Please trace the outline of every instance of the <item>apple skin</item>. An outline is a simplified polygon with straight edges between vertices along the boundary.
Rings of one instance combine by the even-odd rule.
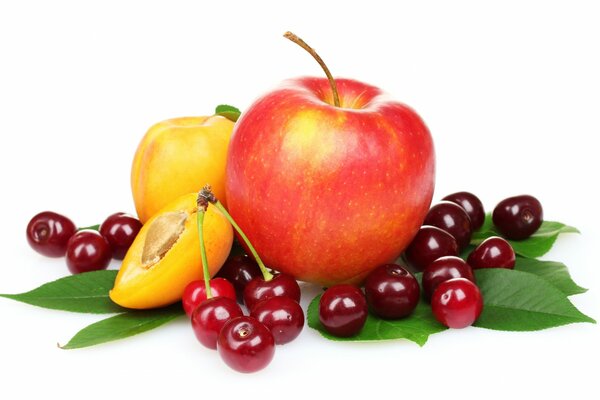
[[[267,266],[292,275],[297,279],[327,286],[340,283],[360,283],[376,266],[394,261],[408,245],[421,225],[429,208],[434,189],[435,159],[433,143],[429,131],[420,117],[406,105],[391,100],[378,88],[351,79],[336,79],[341,107],[335,107],[329,82],[326,78],[306,77],[285,81],[281,86],[257,99],[235,125],[229,149],[226,171],[226,193],[229,211],[246,234]]]

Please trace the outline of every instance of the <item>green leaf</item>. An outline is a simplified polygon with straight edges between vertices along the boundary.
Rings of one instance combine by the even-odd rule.
[[[90,226],[82,227],[77,228],[77,231],[88,230],[92,230],[99,231],[100,227],[100,224]]]
[[[45,284],[28,292],[17,294],[0,294],[0,296],[33,305],[45,308],[75,312],[99,314],[106,313],[118,313],[127,310],[112,302],[107,294],[113,286],[117,272],[113,270],[102,270],[68,276]]]
[[[319,332],[323,336],[328,339],[338,341],[369,341],[399,339],[404,338],[412,341],[422,346],[426,343],[430,335],[447,329],[433,317],[430,307],[421,301],[411,316],[397,320],[386,320],[378,318],[370,314],[369,315],[363,328],[357,335],[347,338],[339,338],[328,333],[320,322],[319,317],[319,302],[322,295],[318,295],[311,302],[308,309],[307,316],[308,325]]]
[[[567,296],[584,293],[588,290],[575,283],[571,277],[565,264],[554,261],[544,261],[528,258],[516,257],[515,270],[523,271],[534,274],[542,278],[557,288]]]
[[[554,261],[543,261],[533,258],[528,258],[516,256],[515,269],[537,275],[556,287],[568,296],[583,293],[588,290],[581,287],[574,282],[571,277],[566,266],[562,263]],[[461,252],[460,257],[466,261],[469,254],[475,247],[474,245],[469,245]]]
[[[473,326],[490,329],[512,331],[534,331],[579,322],[587,322],[596,323],[593,319],[583,314],[571,303],[563,292],[544,279],[528,272],[498,268],[475,270],[477,282],[483,296],[484,302],[483,312]]]
[[[148,331],[170,322],[184,313],[180,303],[178,303],[166,308],[141,311],[130,311],[110,317],[90,325],[81,330],[65,345],[60,347],[63,349],[74,349],[87,347],[111,341],[122,339]]]
[[[529,258],[536,258],[545,254],[551,249],[559,234],[564,233],[580,233],[577,229],[559,222],[551,221],[544,221],[538,230],[533,235],[526,239],[518,241],[512,240],[508,240],[517,254]],[[477,231],[473,233],[471,240],[471,244],[476,245],[480,243],[484,240],[492,236],[502,236],[496,229],[493,224],[490,214],[487,214],[483,226]]]
[[[234,122],[236,122],[241,114],[240,110],[235,107],[229,105],[221,104],[223,105],[218,105],[215,110],[215,115],[220,115]]]

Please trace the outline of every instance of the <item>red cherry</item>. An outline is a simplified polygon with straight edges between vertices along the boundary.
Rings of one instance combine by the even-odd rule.
[[[192,313],[198,305],[207,299],[206,286],[204,281],[197,280],[191,282],[185,287],[182,298],[182,305],[187,315],[191,317]],[[213,297],[227,297],[235,301],[236,299],[236,294],[232,284],[224,278],[214,278],[210,280],[211,293]]]
[[[485,213],[483,205],[479,198],[470,192],[457,192],[447,196],[442,199],[456,203],[464,209],[470,218],[471,222],[471,228],[475,230],[479,229],[483,225],[485,218]]]
[[[238,255],[229,258],[221,268],[216,276],[224,278],[231,282],[235,288],[239,300],[243,302],[243,291],[248,283],[255,278],[262,277],[262,274],[256,262],[246,255]]]
[[[100,234],[106,238],[112,250],[112,254],[115,259],[122,260],[142,227],[142,223],[134,217],[125,213],[120,212],[111,215],[102,223],[99,229]]]
[[[299,335],[303,328],[304,324],[304,314],[300,305],[295,301],[288,297],[273,297],[255,304],[250,315],[255,318],[269,329],[273,335],[276,344],[284,344],[293,340]]]
[[[75,233],[77,229],[74,223],[68,218],[60,214],[48,211],[37,214],[33,217],[28,224],[26,232],[29,245],[39,253],[49,257],[60,257],[65,255],[68,241]]]
[[[431,300],[432,311],[435,317],[439,322],[450,328],[460,329],[472,325],[480,315],[483,308],[483,302],[481,294],[478,287],[472,282],[463,278],[455,278],[444,282],[440,283],[434,291]]]
[[[213,297],[201,303],[194,311],[191,318],[192,327],[197,338],[206,348],[217,349],[217,339],[222,328],[230,319],[242,316],[243,312],[235,300],[227,297]]]
[[[475,283],[475,277],[471,268],[465,261],[458,257],[452,256],[446,256],[438,259],[431,263],[423,272],[422,281],[424,295],[427,300],[430,300],[433,292],[440,283],[455,278],[465,278]]]
[[[343,284],[330,287],[323,294],[320,300],[319,307],[319,317],[322,324],[327,331],[334,336],[343,337],[349,337],[358,334],[363,327],[366,321],[368,313],[367,302],[361,290],[353,286]]]
[[[487,268],[502,268],[513,269],[514,267],[516,258],[515,253],[511,245],[504,238],[493,236],[488,238],[478,245],[469,255],[466,262],[474,269]]]
[[[246,373],[250,373],[258,371],[266,367],[272,361],[275,351],[275,342],[272,334],[267,327],[254,318],[246,316],[242,316],[232,319],[224,325],[219,335],[217,348],[219,354],[226,364],[236,371]]]
[[[451,234],[455,239],[459,247],[459,251],[467,246],[470,241],[472,233],[471,220],[467,213],[461,206],[449,201],[441,201],[430,209],[424,221],[423,225],[428,225],[435,226]]]
[[[412,313],[419,301],[420,295],[420,290],[418,282],[411,273],[401,266],[394,264],[387,264],[379,267],[372,271],[365,280],[365,293],[368,304],[373,313],[382,318],[389,319],[397,319],[405,317]]]
[[[271,280],[266,281],[261,277],[255,278],[246,285],[243,296],[244,298],[244,302],[249,311],[259,302],[268,298],[281,296],[288,297],[298,302],[300,301],[301,293],[300,288],[296,280],[290,275],[281,273],[275,275]]]
[[[67,245],[66,260],[70,272],[74,274],[98,270],[102,270],[107,268],[111,259],[111,250],[109,245],[105,238],[96,231],[92,230],[82,230],[73,235],[69,240]]]
[[[502,235],[511,240],[522,240],[527,238],[537,231],[543,222],[543,209],[539,200],[532,196],[528,195],[521,195],[504,199],[496,205],[493,211],[492,218],[494,224]]]
[[[417,270],[422,271],[433,261],[440,257],[449,255],[458,256],[458,246],[454,237],[447,232],[437,227],[431,226],[422,226],[419,230],[406,250],[405,255],[408,262]]]

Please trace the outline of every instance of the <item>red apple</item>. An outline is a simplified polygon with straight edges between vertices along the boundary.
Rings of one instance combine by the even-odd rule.
[[[391,100],[378,88],[351,79],[336,79],[341,107],[335,107],[329,81],[324,78],[307,77],[287,81],[278,88],[260,97],[242,116],[235,126],[228,153],[226,191],[229,211],[248,237],[267,266],[292,275],[297,279],[327,286],[340,283],[358,283],[375,267],[393,261],[407,246],[421,225],[429,208],[434,188],[434,150],[430,133],[421,118],[408,106]]]

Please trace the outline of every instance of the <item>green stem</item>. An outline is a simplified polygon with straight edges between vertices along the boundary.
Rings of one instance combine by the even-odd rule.
[[[247,237],[228,212],[219,200],[215,200],[217,201],[212,203],[225,217],[231,224],[239,234],[242,238],[247,246],[254,257],[263,275],[264,281],[269,281],[274,277],[268,270],[260,258],[258,254]]]
[[[212,294],[210,284],[210,278],[207,259],[205,246],[203,234],[203,227],[205,211],[202,207],[198,207],[197,216],[197,223],[199,239],[201,256],[203,270],[203,274],[205,283],[207,299],[212,298]]]

